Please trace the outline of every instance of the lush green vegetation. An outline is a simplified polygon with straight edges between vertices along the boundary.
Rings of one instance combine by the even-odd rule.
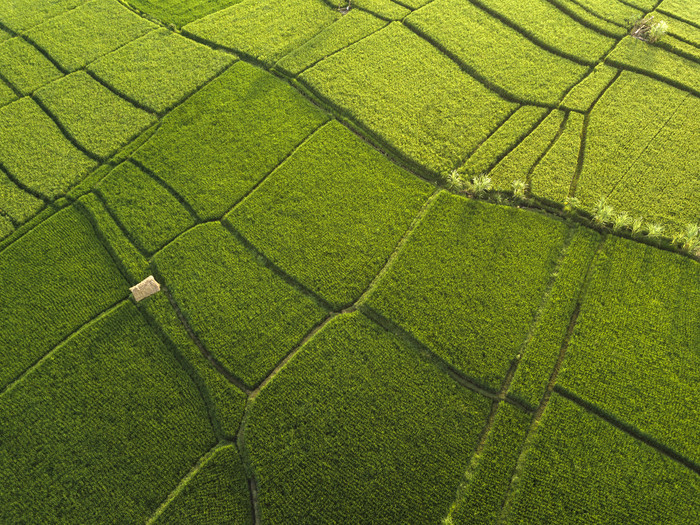
[[[467,466],[489,409],[487,400],[462,387],[359,313],[338,316],[302,348],[299,354],[255,399],[246,427],[246,441],[251,451],[251,461],[257,476],[262,523],[436,523],[445,515]]]
[[[599,64],[589,75],[572,89],[562,101],[562,106],[567,109],[570,109],[586,113],[591,110],[593,105],[614,80],[618,71],[604,64]]]
[[[0,43],[0,73],[12,87],[23,95],[29,95],[42,86],[64,75],[44,56],[33,46],[22,38],[16,37]]]
[[[160,21],[180,27],[188,23],[225,8],[240,1],[241,0],[130,0],[129,4],[135,7],[149,16],[153,17]]]
[[[17,223],[22,223],[32,217],[42,208],[44,204],[40,199],[20,189],[4,172],[0,171],[0,210],[8,215],[11,219]]]
[[[411,236],[394,264],[379,282],[366,301],[370,307],[399,325],[443,359],[477,382],[498,392],[512,362],[521,351],[563,246],[568,229],[564,224],[536,213],[468,201],[445,193],[440,196]]]
[[[251,388],[267,376],[279,361],[298,344],[307,332],[327,314],[316,302],[279,277],[258,258],[242,245],[234,236],[217,222],[194,227],[157,254],[154,259],[158,273],[169,288],[190,324],[205,346],[231,373]]]
[[[88,0],[14,0],[11,2],[3,2],[0,6],[0,22],[14,31],[21,31],[32,27],[40,23],[77,7],[86,2]]]
[[[219,218],[254,187],[328,118],[289,86],[272,75],[243,62],[239,62],[165,118],[160,129],[148,143],[134,154],[135,158],[178,192],[203,219]]]
[[[277,265],[339,310],[357,300],[383,266],[432,191],[432,187],[398,168],[333,120],[318,131],[264,181],[259,188],[225,218],[229,222]],[[372,193],[365,191],[371,185]]]

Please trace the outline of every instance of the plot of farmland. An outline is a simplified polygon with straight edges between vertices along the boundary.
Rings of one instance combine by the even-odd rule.
[[[0,2],[0,416],[0,523],[345,524],[697,524],[700,501],[700,14],[696,0],[16,0]],[[128,289],[153,275],[161,291],[137,303]]]

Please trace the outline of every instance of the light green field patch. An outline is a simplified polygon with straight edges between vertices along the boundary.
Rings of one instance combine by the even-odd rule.
[[[85,72],[79,71],[63,78],[37,91],[36,96],[60,122],[79,144],[98,157],[105,158],[110,156],[148,127],[156,122],[156,117],[137,108],[125,100],[119,97],[96,81]]]
[[[45,205],[42,201],[17,187],[8,177],[6,173],[0,170],[0,209],[13,219],[19,223],[23,223],[37,213]]]
[[[0,107],[4,106],[13,101],[17,99],[17,96],[11,86],[4,81],[0,79]]]
[[[212,50],[166,29],[162,29],[150,33],[89,65],[90,70],[118,92],[138,102],[153,111],[162,113],[170,109],[229,65],[235,59],[224,53]]]
[[[670,52],[658,46],[652,46],[647,43],[631,37],[627,37],[621,41],[607,59],[607,63],[613,66],[623,68],[629,68],[660,77],[669,83],[682,89],[692,91],[696,96],[700,95],[700,68],[696,62]]]
[[[388,20],[401,20],[411,12],[409,9],[390,0],[353,0],[351,4],[353,6],[368,10],[368,11]]]
[[[490,171],[498,161],[528,136],[544,117],[548,113],[548,109],[532,106],[524,106],[520,108],[483,143],[478,148],[458,170],[469,178]]]
[[[668,23],[668,34],[674,36],[690,43],[700,48],[700,27],[695,26],[677,19],[672,19],[662,13],[654,12],[655,19],[664,20]]]
[[[669,524],[692,524],[697,518],[697,500],[700,488],[697,474],[661,454],[647,445],[582,409],[570,401],[555,394],[552,398],[535,433],[518,475],[517,490],[512,495],[499,522],[522,525],[540,523],[556,525],[608,525],[612,523]]]
[[[7,217],[3,215],[0,215],[0,239],[4,238],[11,234],[15,229],[11,220]]]
[[[564,129],[559,137],[535,168],[531,174],[530,187],[533,194],[557,202],[562,202],[569,193],[572,180],[576,173],[585,117],[579,113],[570,112],[568,116]]]
[[[195,224],[194,218],[188,212],[168,190],[131,163],[126,162],[121,164],[96,186],[96,190],[104,199],[105,203],[134,240],[134,244],[147,253],[153,253],[175,237]]]
[[[223,215],[300,144],[310,134],[327,120],[327,116],[287,84],[270,74],[246,63],[240,62],[165,118],[160,129],[145,146],[133,156],[169,184],[188,201],[201,218],[210,219],[219,218]]]
[[[685,20],[695,21],[697,23],[700,19],[700,5],[694,0],[664,0],[659,6],[660,9]]]
[[[207,349],[235,376],[251,388],[265,378],[283,357],[296,346],[313,326],[322,320],[327,313],[314,302],[267,268],[218,223],[197,226],[178,238],[154,257],[156,267],[193,329]]]
[[[241,0],[131,0],[130,4],[151,16],[165,23],[169,23],[179,27],[210,14],[219,11],[239,2]]]
[[[696,388],[700,377],[700,328],[695,320],[700,314],[700,289],[694,284],[700,281],[700,264],[687,258],[611,235],[607,240],[604,250],[595,265],[592,281],[583,302],[577,324],[560,373],[558,384],[620,420],[633,426],[696,463],[700,463],[700,444],[695,437],[700,431],[700,424],[694,409],[700,405],[700,391]]]
[[[26,97],[0,109],[0,163],[8,172],[25,185],[46,196],[52,198],[62,195],[73,185],[83,178],[96,163],[81,152],[69,142],[54,123],[31,98]]]
[[[72,207],[53,215],[0,254],[0,324],[3,328],[0,334],[0,389],[4,387],[19,376],[71,332],[128,294],[127,284],[114,266],[108,254],[100,244],[87,221]]]
[[[492,390],[498,391],[512,361],[520,351],[539,307],[567,235],[567,226],[542,215],[518,209],[489,205],[444,193],[438,199],[415,230],[395,262],[379,281],[367,300],[368,306],[400,326],[436,354],[470,378]]]
[[[687,94],[668,85],[635,73],[623,72],[616,82],[606,91],[592,111],[588,128],[584,161],[576,193],[585,205],[591,206],[601,197],[612,193],[618,184],[626,184],[625,179],[631,172],[637,160],[646,156],[650,147],[655,147],[660,132],[666,127],[674,129],[680,121],[678,111]],[[623,210],[633,212],[642,212],[633,201],[625,204]]]
[[[603,34],[616,38],[622,38],[627,32],[626,28],[604,20],[595,15],[588,9],[581,6],[580,4],[570,0],[548,0],[554,5],[568,16],[593,29]]]
[[[526,34],[561,52],[574,56],[594,64],[616,44],[614,39],[604,36],[569,17],[554,5],[546,0],[530,0],[526,2],[515,2],[511,0],[478,0],[477,5],[481,4],[493,10],[519,28]]]
[[[501,99],[466,74],[455,64],[432,46],[398,23],[393,23],[359,43],[332,56],[303,73],[299,78],[321,96],[329,99],[348,115],[413,163],[428,169],[435,176],[449,172],[462,163],[466,152],[472,151],[508,114],[516,106]]]
[[[640,9],[636,8],[616,0],[565,0],[569,3],[574,3],[579,5],[602,19],[625,27],[629,21],[634,21],[642,17],[645,13]]]
[[[20,32],[30,28],[62,13],[70,10],[84,3],[89,0],[12,0],[0,2],[0,22],[15,32]]]
[[[385,264],[389,256],[433,190],[432,186],[398,168],[338,123],[334,120],[315,134],[261,184],[259,188],[226,218],[238,230],[276,264],[339,310],[355,301]]]
[[[0,44],[0,74],[13,86],[24,95],[29,95],[40,87],[64,75],[33,46],[20,37],[15,37]]]
[[[340,13],[321,0],[297,0],[282,2],[275,0],[244,0],[237,4],[192,23],[184,27],[185,33],[250,56],[270,66],[286,54],[305,43],[341,17]]]
[[[590,111],[594,103],[611,84],[619,71],[601,63],[595,67],[593,71],[582,81],[573,88],[563,100],[561,104],[562,108],[586,112]]]
[[[245,439],[258,484],[261,522],[273,524],[308,523],[439,523],[453,498],[489,411],[490,401],[459,386],[448,376],[359,313],[335,318],[306,344],[296,356],[255,399],[245,431]]]
[[[330,55],[379,30],[389,23],[360,10],[351,10],[348,14],[329,26],[316,36],[280,60],[275,67],[294,76]]]
[[[43,49],[67,71],[74,71],[83,67],[94,60],[143,35],[158,26],[136,15],[116,0],[94,0],[53,19],[27,32],[28,37]]]
[[[7,523],[49,523],[54,522],[87,523],[95,520],[112,523],[143,523],[214,442],[204,406],[194,385],[129,301],[75,334],[0,398],[0,411],[7,419],[3,425],[0,443],[0,472],[8,484],[0,493],[0,520]]]
[[[564,111],[552,110],[549,114],[522,142],[497,164],[489,174],[495,189],[511,190],[513,180],[528,181],[532,170],[547,148],[556,137],[566,117]]]
[[[587,67],[552,54],[528,40],[511,28],[469,3],[458,0],[435,0],[427,6],[408,17],[406,23],[433,39],[465,63],[494,84],[525,101],[556,105],[568,90],[586,74]]]
[[[250,497],[244,468],[235,445],[230,444],[215,449],[214,453],[206,459],[194,476],[156,518],[152,523],[157,524],[171,524],[196,523],[200,525],[218,525],[224,523],[231,525],[248,525],[253,523]]]

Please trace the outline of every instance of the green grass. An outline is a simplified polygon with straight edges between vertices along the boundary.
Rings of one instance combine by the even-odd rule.
[[[156,121],[155,117],[137,108],[119,97],[90,77],[87,73],[80,71],[67,76],[37,91],[36,97],[58,120],[76,141],[93,154],[102,158],[109,157]]]
[[[0,81],[0,107],[1,107],[17,99],[17,96],[11,86],[4,82],[5,81]]]
[[[19,376],[63,339],[80,326],[128,294],[128,286],[105,250],[100,244],[88,222],[72,207],[55,214],[0,254],[0,325],[4,327],[0,334],[0,388],[4,387]]]
[[[0,74],[17,90],[24,95],[28,95],[34,92],[38,88],[64,75],[43,55],[33,46],[20,37],[16,37],[0,43]]]
[[[305,43],[341,17],[340,13],[321,0],[292,0],[284,2],[273,0],[242,0],[241,2],[186,26],[183,31],[196,37],[250,56],[269,66],[291,51]]]
[[[126,230],[136,246],[150,254],[155,252],[175,237],[195,224],[195,220],[176,198],[157,182],[130,162],[123,162],[96,186],[96,190],[103,199],[109,209]]]
[[[235,445],[226,445],[215,449],[212,455],[208,457],[194,476],[156,518],[152,523],[159,524],[172,524],[195,523],[203,525],[215,525],[223,523],[234,525],[247,525],[253,523],[248,487],[242,463]]]
[[[23,184],[38,193],[50,198],[54,198],[66,193],[70,187],[77,183],[97,164],[81,152],[67,140],[56,125],[32,99],[26,97],[0,109],[0,163],[2,167]]]
[[[323,319],[326,314],[324,310],[265,266],[218,223],[196,226],[157,254],[154,259],[157,269],[194,330],[208,350],[234,375],[251,388],[264,379],[284,356],[295,347],[312,327]]]
[[[164,23],[173,24],[178,27],[182,27],[188,23],[223,9],[240,1],[241,0],[130,0],[131,5]]]
[[[139,303],[139,309],[154,322],[168,341],[173,353],[186,363],[184,366],[198,386],[202,396],[210,407],[214,428],[223,438],[230,440],[236,439],[243,414],[247,397],[243,392],[234,386],[220,373],[213,366],[191,339],[165,294],[160,293],[153,296],[146,301]]]
[[[642,17],[645,13],[640,9],[636,8],[616,0],[576,0],[576,3],[580,5],[599,17],[606,20],[625,27],[629,20],[636,20]],[[566,0],[570,3],[575,3],[571,0]]]
[[[488,205],[443,193],[416,229],[396,261],[379,282],[368,298],[368,305],[403,328],[443,359],[469,377],[493,390],[498,391],[513,359],[519,353],[544,294],[567,233],[567,226],[542,215],[517,209]]]
[[[539,405],[557,361],[561,347],[564,343],[569,325],[577,303],[580,299],[586,274],[602,238],[596,232],[580,226],[575,232],[569,244],[566,248],[548,299],[543,309],[542,314],[523,352],[522,358],[517,368],[508,392],[509,395],[522,401],[534,409]]]
[[[544,197],[557,202],[562,202],[569,194],[571,182],[575,175],[577,168],[582,135],[584,131],[584,115],[572,112],[568,116],[565,127],[557,140],[533,170],[531,174],[531,190],[536,196]]]
[[[226,54],[208,48],[165,29],[161,29],[147,34],[90,64],[87,68],[118,92],[158,113],[162,113],[172,108],[233,62],[233,58]]]
[[[489,400],[459,386],[440,371],[359,313],[336,317],[309,342],[255,400],[247,423],[245,437],[258,484],[262,523],[437,523],[446,514],[485,421],[489,408]]]
[[[584,411],[570,401],[554,394],[536,432],[519,473],[518,489],[506,506],[503,522],[513,524],[549,523],[555,525],[585,525],[619,523],[657,523],[690,524],[697,519],[697,497],[700,490],[700,483],[696,474],[593,415]]]
[[[17,187],[17,185],[9,179],[5,173],[0,170],[0,209],[20,224],[37,214],[44,205],[42,201]]]
[[[490,171],[499,160],[528,136],[549,111],[544,108],[529,106],[524,106],[519,109],[483,143],[479,145],[477,149],[459,169],[459,172],[464,174],[468,178]]]
[[[490,171],[489,175],[492,179],[494,188],[511,190],[513,180],[528,181],[531,174],[538,161],[546,151],[548,147],[556,137],[566,116],[563,111],[552,110],[542,122]]]
[[[92,192],[78,199],[77,205],[82,214],[89,220],[99,239],[108,251],[112,258],[128,281],[130,286],[134,285],[147,277],[151,273],[146,260],[125,236],[100,199]]]
[[[194,386],[130,302],[123,304],[83,329],[59,347],[28,375],[0,398],[0,408],[6,419],[0,431],[0,471],[7,485],[0,493],[0,520],[7,523],[91,522],[132,523],[145,521],[203,453],[215,443],[204,407]]]
[[[178,191],[202,218],[213,219],[223,215],[300,144],[305,138],[329,118],[281,80],[246,63],[239,62],[163,120],[162,126],[146,145],[133,156]]]
[[[339,51],[366,37],[384,27],[389,23],[360,10],[352,10],[344,16],[311,39],[287,55],[274,65],[275,67],[295,77],[306,69],[330,55]]]
[[[355,301],[379,272],[433,190],[432,186],[401,170],[333,120],[315,134],[263,182],[260,187],[226,217],[228,221],[276,264],[339,310]]]
[[[448,515],[454,525],[477,523],[481,525],[496,524],[498,516],[507,495],[511,480],[522,445],[530,427],[532,416],[507,403],[501,402],[495,416],[493,424],[485,441],[483,451],[472,459],[472,464],[467,472],[467,477],[460,488],[455,502]]]
[[[687,20],[693,20],[697,23],[698,19],[700,19],[700,6],[693,0],[664,0],[659,7],[670,14],[678,16],[682,19]]]
[[[12,30],[17,32],[25,30],[87,2],[89,0],[11,0],[13,1],[0,3],[0,22]]]
[[[434,40],[489,81],[525,101],[556,105],[568,90],[586,74],[586,67],[555,55],[534,44],[511,28],[469,3],[465,3],[460,0],[434,0],[429,5],[407,18],[406,23]]]
[[[329,99],[351,118],[410,161],[427,169],[435,176],[449,172],[464,161],[464,156],[488,136],[516,105],[501,99],[467,75],[441,52],[398,23],[393,23],[359,43],[332,56],[303,73],[299,78],[323,97]]]
[[[390,20],[400,20],[410,13],[410,10],[390,0],[353,0],[352,6],[365,9],[383,18]],[[344,3],[340,0],[339,4]]]
[[[91,62],[142,36],[156,27],[154,24],[140,17],[115,0],[94,0],[81,6],[28,31],[27,36],[47,53],[67,71],[75,71],[82,68]]]
[[[605,90],[613,81],[618,71],[602,63],[595,67],[593,71],[583,80],[572,89],[562,101],[562,107],[566,109],[572,109],[582,112],[586,112],[590,111],[593,105]]]
[[[630,424],[698,464],[700,460],[700,445],[694,437],[699,433],[698,420],[688,408],[700,406],[700,395],[697,386],[700,376],[699,329],[695,320],[700,314],[700,292],[694,284],[700,277],[700,267],[697,262],[643,245],[615,237],[609,237],[594,271],[562,369],[558,384],[622,421]]]
[[[526,36],[530,36],[542,42],[551,48],[594,64],[614,46],[615,42],[612,38],[600,34],[571,18],[546,0],[531,0],[527,2],[515,2],[511,0],[479,0],[481,4],[491,9],[525,32]]]

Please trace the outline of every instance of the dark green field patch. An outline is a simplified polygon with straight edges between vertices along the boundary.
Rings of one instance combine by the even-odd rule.
[[[700,463],[700,444],[695,438],[700,432],[700,423],[695,412],[700,403],[700,392],[697,387],[700,380],[700,327],[696,321],[700,315],[700,264],[687,258],[617,237],[610,236],[597,262],[559,378],[558,384],[620,420],[633,426],[696,463]]]
[[[154,24],[140,17],[115,0],[94,0],[49,21],[27,32],[27,36],[47,53],[67,71],[75,71],[102,56],[145,34],[155,28]]]
[[[700,483],[697,474],[662,455],[655,450],[595,416],[586,412],[570,401],[554,394],[532,440],[531,446],[519,468],[517,487],[502,516],[502,523],[529,525],[537,522],[555,525],[608,525],[612,523],[667,524],[693,524],[697,518],[697,506]]]
[[[243,62],[239,62],[163,120],[161,128],[145,146],[135,153],[134,157],[179,192],[202,218],[211,219],[221,217],[310,134],[327,120],[325,114],[311,104],[287,84],[270,74]]]
[[[155,256],[156,266],[193,329],[207,349],[234,375],[250,387],[258,383],[299,343],[306,333],[326,315],[325,311],[262,264],[228,232],[219,224],[207,224],[197,226],[179,238]]]
[[[224,53],[213,50],[183,37],[166,29],[162,29],[150,33],[89,65],[90,70],[118,92],[123,94],[155,112],[162,113],[170,109],[188,95],[200,87],[231,63],[235,59]]]
[[[568,90],[586,74],[586,67],[555,55],[536,45],[511,28],[469,3],[465,3],[461,0],[434,0],[429,5],[407,18],[407,23],[422,33],[427,35],[493,83],[524,100],[540,103],[557,104]]]
[[[195,224],[195,220],[176,198],[157,182],[128,161],[121,164],[96,186],[96,189],[103,198],[107,206],[111,210],[133,239],[135,244],[147,253],[153,253],[175,237]]]
[[[24,95],[29,95],[40,87],[64,75],[43,55],[33,46],[20,37],[15,37],[0,44],[0,74],[16,89]]]
[[[106,523],[129,523],[144,522],[202,454],[215,443],[203,404],[194,386],[162,343],[152,332],[131,303],[127,302],[86,327],[60,346],[37,367],[0,397],[0,412],[5,420],[0,431],[0,473],[6,484],[0,494],[0,521],[7,523],[88,523],[98,521]]]
[[[17,187],[15,183],[10,180],[4,172],[0,169],[0,209],[18,223],[23,223],[36,214],[45,205],[42,201]]]
[[[487,399],[459,386],[437,368],[400,344],[398,340],[360,314],[356,313],[335,318],[301,349],[299,353],[261,392],[255,400],[246,426],[245,441],[258,482],[261,522],[274,524],[339,523],[437,523],[446,514],[484,424],[490,405]]]
[[[341,17],[340,13],[321,0],[291,0],[284,2],[273,0],[244,0],[239,3],[186,26],[184,31],[196,37],[239,52],[252,57],[270,66],[286,54],[305,43],[335,21]]]
[[[195,523],[201,525],[217,525],[225,523],[231,525],[248,525],[253,523],[250,498],[244,469],[235,445],[227,445],[215,449],[212,455],[206,459],[194,476],[156,518],[152,523],[159,524],[176,524]]]
[[[462,71],[458,66],[438,50],[398,23],[393,23],[359,43],[332,56],[304,72],[299,78],[322,96],[329,99],[352,118],[411,161],[428,169],[435,175],[447,173],[462,163],[467,152],[471,151],[493,131],[515,106],[501,99]]]
[[[56,214],[6,249],[0,255],[0,325],[3,329],[0,333],[0,389],[20,375],[47,352],[77,328],[128,294],[128,286],[97,239],[88,222],[72,207]]]
[[[3,215],[0,215],[0,240],[10,235],[15,229],[11,220],[7,217]]]
[[[89,0],[13,0],[0,3],[0,22],[16,32],[20,32],[51,18],[59,15],[64,12],[72,9],[88,1]]]
[[[430,185],[398,168],[334,120],[316,133],[287,160],[248,198],[226,217],[228,221],[276,264],[339,310],[355,301],[380,270],[433,189]]]
[[[54,198],[63,194],[81,179],[97,164],[81,152],[67,140],[56,125],[31,98],[26,97],[0,109],[0,163],[3,168],[23,184],[46,197]]]
[[[443,359],[469,377],[493,390],[498,391],[512,361],[520,351],[544,294],[567,235],[567,226],[542,215],[521,210],[485,204],[444,193],[438,199],[409,239],[396,261],[369,295],[368,305],[403,328]]]
[[[287,55],[274,66],[294,76],[330,55],[341,50],[359,40],[366,37],[387,25],[387,22],[360,10],[351,10],[348,14],[329,26],[313,38]]]
[[[36,96],[45,107],[52,113],[79,144],[98,157],[105,158],[110,156],[148,127],[156,122],[155,116],[138,109],[97,82],[85,72],[81,71],[65,77],[37,91]]]

